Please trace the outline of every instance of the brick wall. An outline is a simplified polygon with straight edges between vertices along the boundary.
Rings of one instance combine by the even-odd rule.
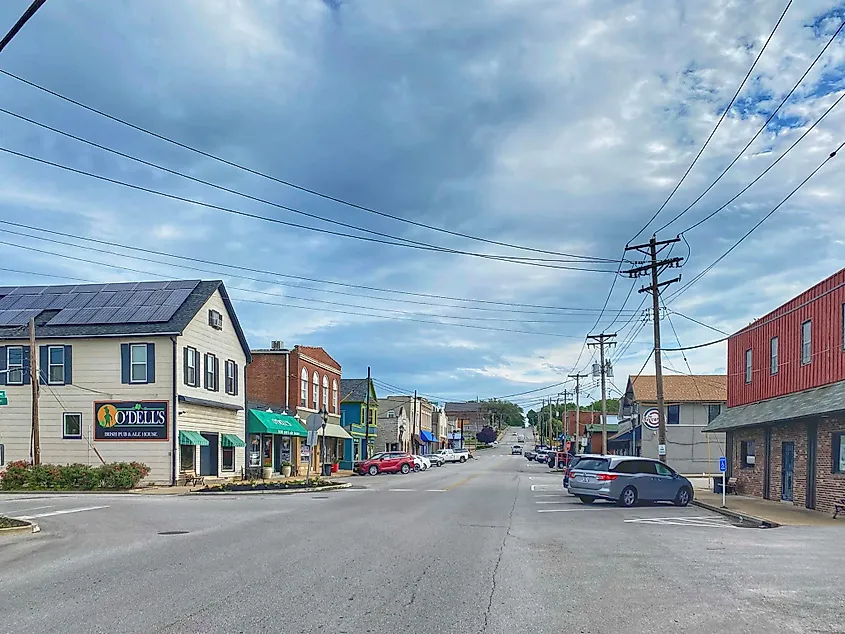
[[[295,347],[290,356],[290,367],[289,398],[290,408],[298,411],[301,406],[301,372],[304,367],[307,371],[309,380],[306,407],[311,410],[318,410],[324,407],[332,414],[339,413],[339,401],[337,412],[334,407],[332,390],[333,381],[337,381],[339,390],[341,377],[340,372],[326,369],[315,365],[300,357],[298,347]],[[326,353],[314,348],[308,348],[307,352],[302,352],[313,358],[325,357],[327,363],[333,366],[337,364]],[[322,379],[324,375],[328,376],[329,382],[329,389],[328,402],[323,402],[323,394]],[[319,378],[318,400],[316,406],[313,397],[313,376],[316,371]],[[281,376],[284,381],[284,367],[282,367]],[[342,400],[342,395],[338,392],[338,401]],[[303,412],[302,416],[307,416],[308,412]],[[315,350],[322,352],[319,355]]]
[[[253,353],[253,361],[246,367],[247,377],[247,399],[274,408],[280,408],[284,406],[285,368],[285,356],[281,354],[271,354]]]
[[[754,428],[736,430],[733,434],[733,469],[732,476],[736,478],[738,492],[743,494],[762,497],[764,488],[764,467],[766,458],[764,440],[764,431],[762,427],[752,427]],[[741,451],[741,444],[746,441],[754,441],[755,466],[743,467]]]
[[[834,502],[845,498],[845,474],[832,473],[833,462],[832,451],[832,433],[837,432],[845,432],[845,416],[837,419],[820,422],[818,428],[816,483],[816,510],[826,513],[832,514]]]
[[[807,441],[806,424],[793,424],[776,425],[772,428],[770,480],[770,500],[781,500],[782,492],[782,466],[783,442],[793,442],[795,449],[794,454],[793,505],[806,507],[807,467]]]

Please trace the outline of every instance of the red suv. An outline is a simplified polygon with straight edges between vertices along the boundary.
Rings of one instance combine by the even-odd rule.
[[[386,452],[373,455],[370,459],[360,462],[355,465],[355,471],[361,475],[376,475],[379,473],[395,473],[400,472],[407,475],[414,467],[414,459],[410,454],[403,452]]]

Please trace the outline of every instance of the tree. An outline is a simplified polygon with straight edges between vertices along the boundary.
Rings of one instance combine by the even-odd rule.
[[[488,413],[488,421],[494,426],[499,424],[500,422],[505,425],[517,427],[523,427],[525,419],[522,408],[518,405],[512,402],[495,399],[491,399],[482,402]]]
[[[479,442],[489,444],[493,443],[497,438],[497,433],[494,428],[489,426],[485,426],[481,431],[476,434],[476,438]]]
[[[526,415],[529,425],[536,426],[538,421],[538,412],[531,408]]]

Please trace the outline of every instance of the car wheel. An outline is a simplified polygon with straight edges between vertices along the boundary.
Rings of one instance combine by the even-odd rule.
[[[632,507],[636,504],[637,500],[637,493],[636,489],[632,486],[627,486],[621,493],[618,502],[619,506],[628,507]]]
[[[683,507],[687,506],[690,502],[692,497],[690,491],[688,487],[684,486],[678,492],[674,500],[674,503],[676,506]]]
[[[415,464],[413,468],[413,469],[415,472],[419,472],[421,469],[421,467],[419,465]]]
[[[595,502],[595,498],[594,497],[586,496],[579,496],[580,501],[585,504],[591,504]]]
[[[460,459],[461,464],[462,463],[466,462],[466,457],[463,457],[463,455]]]
[[[378,474],[378,467],[375,465],[371,465],[368,470],[368,473],[372,476],[374,476]]]
[[[401,466],[401,472],[404,474],[408,474],[410,471],[410,466],[406,463]]]

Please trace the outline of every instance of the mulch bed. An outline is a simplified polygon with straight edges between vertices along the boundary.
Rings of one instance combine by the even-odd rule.
[[[24,526],[28,526],[27,522],[7,517],[0,516],[0,529],[7,528],[12,528]]]
[[[322,480],[312,480],[307,488],[304,480],[300,481],[284,482],[285,481],[276,482],[236,482],[204,487],[194,492],[201,493],[259,491],[294,490],[297,489],[314,489],[331,486],[335,486],[341,483]]]

